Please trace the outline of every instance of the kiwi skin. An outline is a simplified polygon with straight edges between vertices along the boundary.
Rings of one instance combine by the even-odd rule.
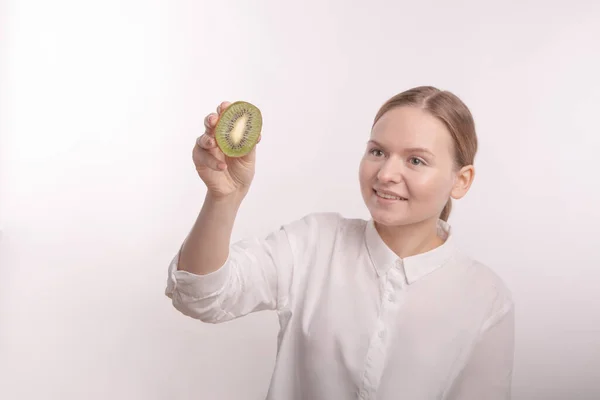
[[[221,114],[216,124],[214,131],[215,140],[220,150],[227,156],[231,158],[243,157],[252,151],[258,140],[261,134],[262,126],[262,115],[260,109],[251,103],[243,101],[236,101],[228,106],[226,110]],[[246,122],[245,131],[239,143],[235,143],[227,137],[234,128],[243,128],[236,125],[237,118],[246,117]]]

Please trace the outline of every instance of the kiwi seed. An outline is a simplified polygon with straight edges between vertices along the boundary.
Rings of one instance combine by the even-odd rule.
[[[261,132],[262,126],[262,116],[260,110],[252,104],[242,101],[238,101],[231,104],[221,115],[216,125],[214,133],[217,144],[223,153],[229,157],[241,157],[249,153],[253,148],[257,142]]]

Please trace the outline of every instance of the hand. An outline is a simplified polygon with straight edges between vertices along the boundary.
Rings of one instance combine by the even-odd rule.
[[[222,102],[217,108],[217,113],[211,113],[206,116],[204,120],[205,130],[204,134],[197,139],[193,150],[192,157],[198,174],[205,184],[210,195],[216,198],[226,197],[238,193],[245,193],[248,189],[253,179],[255,170],[256,145],[249,154],[238,158],[231,158],[224,155],[217,145],[214,136],[214,129],[219,117],[231,103],[229,102]]]

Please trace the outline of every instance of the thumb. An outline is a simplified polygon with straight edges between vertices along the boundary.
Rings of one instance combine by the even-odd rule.
[[[255,145],[250,152],[240,158],[240,160],[244,162],[245,163],[254,163],[256,159],[256,148],[257,146]]]
[[[256,150],[261,140],[262,136],[260,134],[257,140],[257,141],[249,153],[242,157],[243,160],[249,162],[254,162],[256,158]]]

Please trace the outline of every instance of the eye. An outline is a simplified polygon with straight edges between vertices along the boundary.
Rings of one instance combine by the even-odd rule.
[[[369,152],[370,154],[376,156],[376,157],[383,156],[383,152],[380,150],[376,148],[369,150]]]
[[[414,157],[413,156],[410,160],[411,164],[414,165],[421,165],[426,164],[421,159]]]

